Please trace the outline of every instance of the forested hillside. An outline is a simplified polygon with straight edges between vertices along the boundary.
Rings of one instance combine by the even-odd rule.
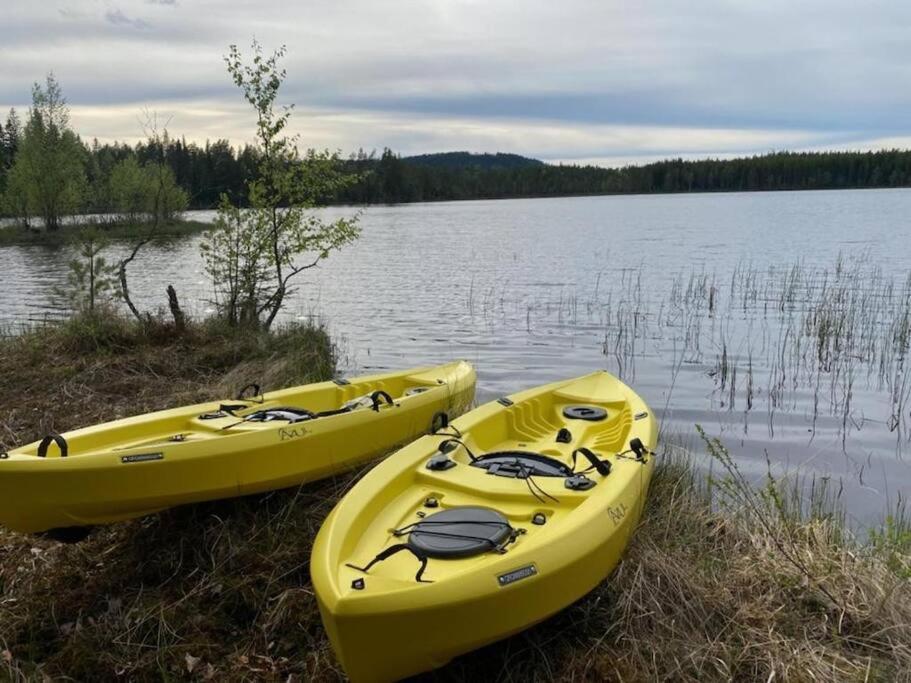
[[[360,174],[360,181],[320,200],[329,203],[380,203],[497,198],[609,194],[866,188],[911,186],[911,152],[900,150],[869,152],[772,153],[735,159],[673,160],[620,168],[550,164],[513,154],[476,154],[457,152],[402,157],[387,149],[380,154],[359,152],[339,162],[348,170]],[[257,152],[252,146],[234,147],[226,139],[199,144],[176,137],[160,136],[135,145],[86,142],[74,135],[65,156],[78,177],[78,212],[105,212],[116,210],[116,168],[126,160],[135,160],[140,167],[159,162],[170,167],[177,185],[185,191],[191,208],[214,208],[223,192],[240,204],[246,196],[246,184],[256,170]],[[4,215],[19,215],[23,201],[11,180],[13,166],[27,128],[14,110],[0,126],[0,193]]]
[[[357,158],[347,162],[357,170],[369,172],[365,178],[336,199],[351,203],[394,202],[547,196],[687,192],[741,191],[899,187],[911,185],[911,151],[797,153],[785,152],[736,159],[687,161],[675,159],[644,165],[610,169],[601,167],[534,163],[509,166],[449,165],[419,163],[413,158],[399,158],[387,149],[380,157]]]

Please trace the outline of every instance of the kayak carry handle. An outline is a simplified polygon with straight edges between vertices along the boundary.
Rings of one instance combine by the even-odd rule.
[[[428,557],[422,552],[408,543],[402,543],[388,547],[375,556],[366,566],[362,567],[350,563],[346,563],[347,567],[360,571],[366,574],[375,565],[402,551],[408,551],[420,562],[420,566],[415,576],[416,583],[432,583],[434,582],[422,578],[428,564]],[[352,584],[353,588],[361,589]]]
[[[262,396],[261,388],[259,384],[255,383],[250,383],[241,388],[236,396],[236,400],[251,400],[258,396]],[[252,389],[253,393],[249,399],[245,399],[245,393]]]
[[[56,443],[60,451],[60,457],[64,458],[68,456],[68,445],[65,439],[59,434],[53,433],[44,437],[39,444],[37,451],[37,456],[43,458],[47,456],[48,447],[49,447],[51,443]]]
[[[391,396],[386,392],[381,389],[370,394],[370,397],[373,403],[373,410],[378,412],[381,404],[380,401],[381,397],[388,405],[395,405]]]
[[[577,455],[581,455],[586,459],[597,472],[603,476],[609,475],[611,471],[611,467],[610,462],[601,460],[593,451],[585,447],[580,447],[572,452],[573,471],[575,471],[575,466]]]
[[[449,418],[448,413],[444,411],[440,411],[434,415],[431,421],[430,434],[435,434],[443,429],[447,428],[449,425]]]

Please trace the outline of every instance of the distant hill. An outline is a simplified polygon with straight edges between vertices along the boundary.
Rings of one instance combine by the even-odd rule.
[[[570,165],[553,165],[513,154],[475,154],[456,152],[400,158],[387,148],[379,159],[373,156],[349,160],[348,169],[362,175],[361,181],[328,198],[327,202],[357,204],[590,195],[691,192],[800,190],[887,187],[911,187],[911,151],[885,150],[874,152],[779,152],[743,158],[694,160],[670,159],[639,166],[616,168]]]
[[[483,170],[524,168],[545,165],[542,161],[515,154],[505,153],[472,153],[465,151],[456,151],[401,157],[402,161],[411,165],[418,165],[439,168],[459,169],[464,168],[478,168]]]

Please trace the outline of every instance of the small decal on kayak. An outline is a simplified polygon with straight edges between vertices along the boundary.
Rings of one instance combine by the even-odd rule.
[[[159,453],[149,453],[125,456],[120,457],[123,464],[162,460],[164,457],[163,453],[157,452]]]
[[[637,413],[634,417],[635,420],[640,420],[645,418],[648,416],[648,412],[642,411],[644,412]]]
[[[537,575],[537,568],[533,565],[528,565],[512,571],[498,576],[498,582],[501,587],[503,587],[524,579]]]
[[[620,503],[618,506],[608,507],[607,512],[611,519],[615,524],[619,524],[627,514],[627,509],[624,503]]]
[[[299,438],[307,434],[307,430],[302,428],[281,428],[279,431],[280,441],[283,441],[292,439]]]

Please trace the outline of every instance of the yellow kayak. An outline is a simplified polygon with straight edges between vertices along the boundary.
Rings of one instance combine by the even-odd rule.
[[[529,627],[579,599],[604,579],[618,562],[640,517],[654,464],[658,424],[648,407],[631,389],[605,371],[532,389],[486,404],[456,420],[435,435],[423,437],[393,455],[367,474],[339,503],[320,529],[311,557],[311,572],[323,622],[340,663],[354,682],[394,680],[438,667],[456,656]]]
[[[71,529],[137,517],[182,504],[244,495],[296,485],[353,467],[427,432],[470,407],[474,395],[475,371],[464,361],[445,365],[313,384],[261,394],[253,384],[240,394],[246,398],[188,406],[132,417],[47,437],[41,441],[0,454],[0,525],[21,532],[56,530],[61,538]]]

